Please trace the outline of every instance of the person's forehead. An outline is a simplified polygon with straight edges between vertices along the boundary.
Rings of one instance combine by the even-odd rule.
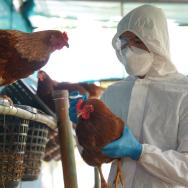
[[[119,38],[121,39],[123,37],[132,38],[137,36],[133,33],[129,31],[124,32],[123,34],[121,34]]]

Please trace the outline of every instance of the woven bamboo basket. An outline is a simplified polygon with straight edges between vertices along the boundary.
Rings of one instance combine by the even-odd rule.
[[[56,121],[53,117],[40,113],[36,110],[28,110],[28,107],[26,108],[22,106],[10,106],[8,100],[0,100],[0,188],[13,188],[17,186],[21,180],[32,180],[37,179],[40,172],[41,161],[43,157],[48,135],[48,128],[55,129],[56,127]]]
[[[26,143],[28,129],[28,125],[29,121],[21,118],[10,115],[8,113],[6,114],[0,114],[0,187],[16,187],[21,179],[23,175],[24,171],[24,158]],[[3,105],[1,108],[4,109]],[[5,104],[4,102],[3,100],[3,104]]]
[[[26,152],[25,150],[24,161],[25,169],[24,174],[22,178],[23,181],[31,181],[37,179],[40,173],[41,166],[41,162],[44,156],[44,155],[46,144],[48,140],[48,128],[45,124],[33,121],[30,121],[29,126],[29,128],[27,137]]]

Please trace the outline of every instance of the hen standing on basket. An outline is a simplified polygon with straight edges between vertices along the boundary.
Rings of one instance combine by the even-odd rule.
[[[42,67],[46,64],[49,58],[51,53],[58,49],[59,50],[66,46],[68,47],[68,38],[66,33],[61,31],[53,30],[48,30],[30,33],[23,32],[14,30],[0,30],[0,86],[11,84],[19,79],[27,77]]]

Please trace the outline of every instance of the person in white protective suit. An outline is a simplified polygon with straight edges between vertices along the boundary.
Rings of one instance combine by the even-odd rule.
[[[126,188],[179,188],[188,187],[188,78],[182,74],[178,73],[171,61],[169,49],[169,40],[166,17],[161,9],[150,5],[141,5],[130,12],[118,23],[117,32],[112,40],[112,44],[120,61],[124,65],[126,70],[129,75],[125,80],[118,82],[112,85],[106,90],[101,98],[110,109],[114,113],[123,119],[126,123],[124,131],[121,137],[117,140],[109,144],[102,149],[103,153],[111,157],[119,157],[123,159],[122,168],[126,184]],[[117,166],[115,161],[111,167],[108,182],[113,187]],[[122,188],[121,183],[118,188]]]

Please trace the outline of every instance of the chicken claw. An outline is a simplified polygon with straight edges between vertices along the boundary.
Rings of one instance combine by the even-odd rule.
[[[123,188],[126,188],[125,184],[125,180],[123,174],[121,166],[121,160],[119,159],[118,161],[117,172],[116,176],[114,180],[115,188],[118,188],[119,182],[120,182]]]
[[[13,102],[10,97],[9,97],[6,95],[0,95],[0,100],[4,100],[0,103],[3,105],[8,106],[14,106]],[[8,104],[7,105],[7,103],[8,103]]]

